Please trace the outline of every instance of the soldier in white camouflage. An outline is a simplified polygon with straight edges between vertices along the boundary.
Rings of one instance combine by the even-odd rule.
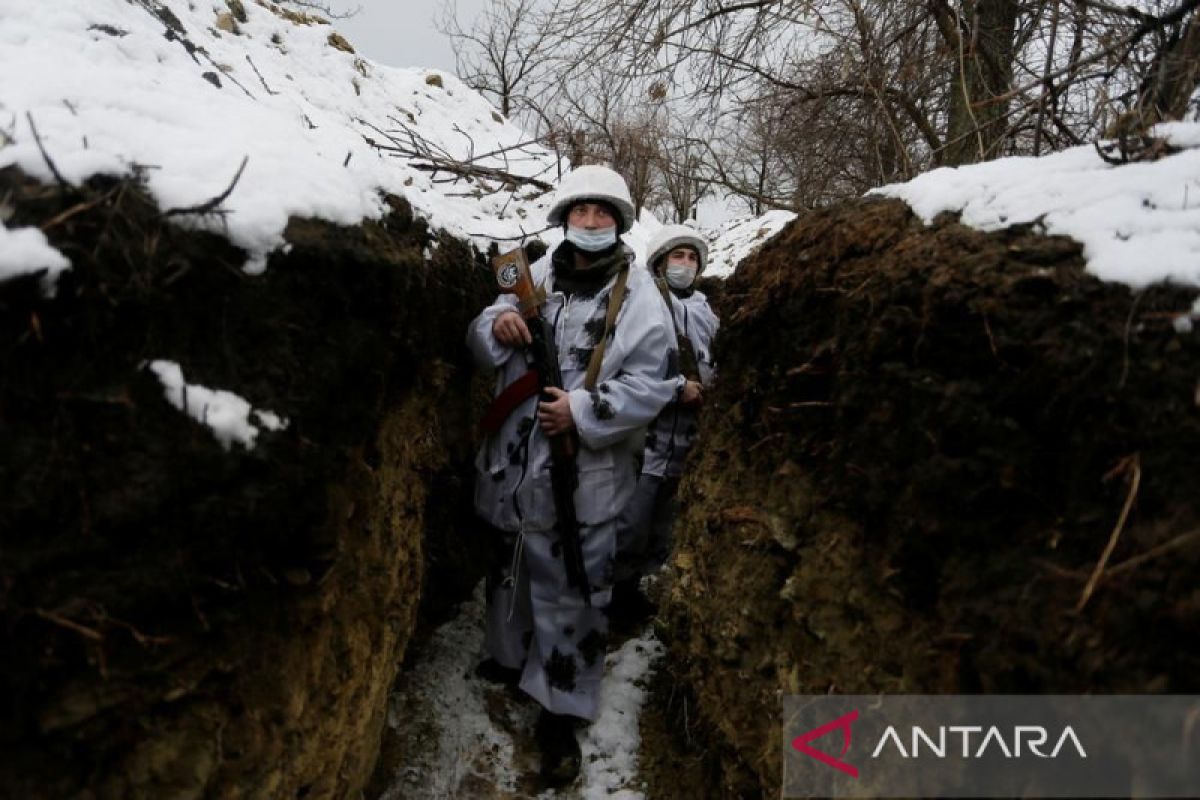
[[[648,261],[665,302],[670,305],[680,367],[674,399],[650,425],[646,435],[643,464],[633,496],[618,519],[618,555],[611,612],[615,624],[636,624],[653,611],[653,607],[637,586],[642,576],[655,572],[664,564],[671,550],[671,528],[677,511],[676,494],[686,458],[697,433],[698,413],[705,387],[710,386],[715,374],[711,348],[720,322],[703,293],[694,287],[707,262],[707,244],[699,232],[686,225],[665,225],[648,243]]]
[[[539,313],[552,326],[564,390],[552,390],[553,401],[540,403],[537,394],[514,393],[530,368],[524,346],[531,341],[529,328],[516,308],[516,295],[502,294],[470,324],[466,341],[480,366],[496,371],[496,399],[508,403],[496,415],[498,426],[484,441],[477,458],[476,513],[491,530],[498,554],[488,581],[487,656],[480,672],[494,678],[509,678],[544,707],[535,731],[542,749],[542,774],[553,785],[568,783],[578,774],[580,753],[574,730],[596,718],[606,650],[607,617],[616,549],[616,515],[632,495],[637,478],[635,460],[642,432],[670,400],[677,384],[672,369],[674,340],[659,293],[646,269],[634,268],[634,254],[618,238],[633,223],[634,209],[624,179],[607,167],[583,166],[563,177],[547,219],[564,227],[565,240],[531,266],[533,280],[547,295]],[[551,482],[549,436],[573,431],[578,438],[578,488],[573,497],[591,603],[568,584]],[[587,385],[589,367],[593,367],[595,385]]]

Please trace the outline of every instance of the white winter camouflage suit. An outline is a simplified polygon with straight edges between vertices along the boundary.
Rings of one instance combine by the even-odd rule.
[[[649,426],[646,434],[643,467],[634,493],[628,504],[624,506],[618,522],[619,555],[614,576],[617,581],[634,580],[661,567],[669,554],[671,546],[670,530],[675,513],[675,493],[686,457],[693,444],[698,428],[698,409],[671,402]],[[682,298],[672,290],[670,297],[676,330],[688,338],[695,354],[701,383],[706,387],[711,385],[715,373],[711,348],[720,322],[701,291],[695,290]]]
[[[697,433],[697,409],[672,402],[648,427],[642,473],[662,477],[679,477],[682,473],[684,461]],[[670,298],[677,331],[689,339],[695,354],[701,384],[707,387],[711,385],[714,373],[711,349],[719,324],[718,318],[709,305],[705,295],[698,290],[683,298],[671,291]]]
[[[593,720],[597,713],[608,625],[604,611],[610,599],[616,545],[615,516],[632,495],[636,479],[634,450],[646,425],[657,416],[674,394],[674,344],[662,300],[647,271],[631,265],[625,297],[604,355],[594,392],[582,388],[590,357],[603,333],[608,300],[615,276],[594,296],[577,292],[568,299],[554,287],[550,253],[532,265],[533,283],[545,286],[548,298],[540,313],[553,324],[564,388],[569,391],[571,411],[581,445],[578,453],[579,487],[574,496],[586,571],[592,591],[589,608],[576,588],[568,587],[555,520],[548,440],[535,420],[537,395],[515,408],[498,433],[486,437],[477,458],[476,511],[481,518],[499,531],[509,558],[489,579],[487,649],[502,666],[522,669],[520,687],[552,712]],[[470,324],[466,341],[480,366],[497,369],[496,394],[528,370],[526,351],[499,344],[491,330],[498,315],[515,307],[516,295],[502,294]]]

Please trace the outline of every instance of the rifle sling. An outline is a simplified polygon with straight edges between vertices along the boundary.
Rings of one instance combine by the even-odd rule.
[[[615,321],[625,297],[627,281],[629,274],[629,267],[625,266],[619,273],[608,299],[604,333],[590,359],[584,382],[584,388],[590,392],[595,388],[606,347],[615,326]]]
[[[539,380],[537,372],[531,369],[527,371],[494,398],[485,411],[480,421],[480,429],[485,434],[493,434],[500,430],[504,422],[513,411],[530,397],[539,392]]]

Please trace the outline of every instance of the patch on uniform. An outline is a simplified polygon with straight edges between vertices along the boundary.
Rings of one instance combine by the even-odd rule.
[[[601,382],[597,387],[599,392],[605,394],[612,394],[612,389],[608,382]]]
[[[505,474],[506,470],[502,468],[498,471],[492,474],[491,479],[492,477],[493,482],[498,483],[502,482],[505,478]]]
[[[594,628],[579,642],[578,647],[579,652],[587,667],[591,667],[596,663],[597,659],[602,658],[605,652],[607,642],[607,638],[604,634]]]
[[[574,656],[562,654],[555,646],[548,659],[544,662],[544,669],[551,687],[564,692],[574,692],[576,687],[577,666]]]
[[[597,391],[593,390],[590,394],[593,410],[596,418],[602,421],[611,420],[616,414],[615,409],[609,401],[601,397]]]

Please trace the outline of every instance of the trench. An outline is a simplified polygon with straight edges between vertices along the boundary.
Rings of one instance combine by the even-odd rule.
[[[3,646],[0,794],[27,797],[544,797],[533,779],[532,705],[469,674],[479,656],[481,547],[470,521],[474,418],[488,391],[460,344],[466,323],[490,297],[488,276],[466,245],[430,231],[396,198],[388,217],[353,228],[293,219],[288,253],[276,255],[260,277],[242,273],[243,255],[220,238],[165,221],[134,181],[98,178],[71,189],[42,185],[11,169],[0,172],[0,192],[16,199],[14,224],[39,225],[74,264],[49,298],[33,276],[0,285],[0,507]],[[779,693],[1195,691],[1198,655],[1183,643],[1200,620],[1193,454],[1200,448],[1196,366],[1200,339],[1173,324],[1195,301],[1196,290],[1158,286],[1138,293],[1088,276],[1078,244],[1025,229],[980,234],[946,216],[925,227],[897,200],[846,203],[799,219],[712,292],[723,325],[716,352],[721,378],[707,401],[682,490],[674,556],[655,587],[660,613],[645,630],[609,648],[613,718],[586,735],[584,781],[561,796],[755,798],[779,794]],[[171,407],[146,362],[175,360],[193,383],[227,389],[287,418],[286,429],[261,432],[253,449],[223,447],[206,428]],[[1085,584],[1126,506],[1112,565],[1084,599]]]

